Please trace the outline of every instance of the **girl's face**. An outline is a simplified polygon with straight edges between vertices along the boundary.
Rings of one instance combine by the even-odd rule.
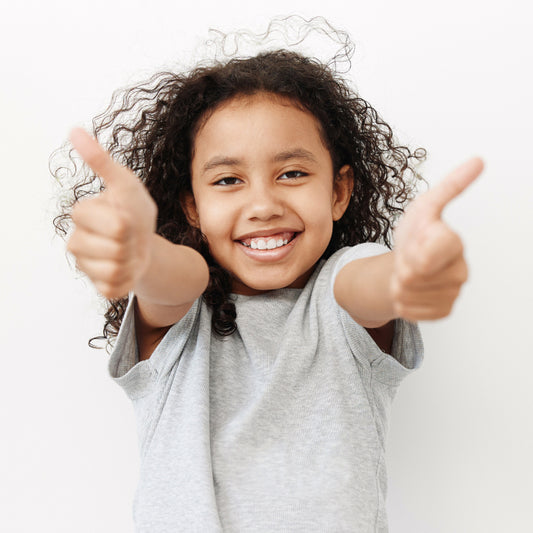
[[[211,253],[215,260],[233,275],[233,292],[248,295],[286,287],[302,288],[309,278],[315,265],[327,247],[331,237],[333,222],[342,216],[349,202],[352,186],[351,172],[348,166],[342,168],[335,183],[331,157],[320,136],[318,123],[313,115],[294,106],[290,100],[275,95],[261,93],[250,96],[239,96],[225,103],[211,115],[197,133],[191,167],[193,196],[186,197],[185,208],[190,222],[201,229],[208,241]]]

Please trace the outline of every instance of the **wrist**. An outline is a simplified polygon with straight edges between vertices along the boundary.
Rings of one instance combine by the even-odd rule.
[[[174,306],[193,301],[203,293],[209,281],[209,270],[206,262],[199,252],[187,246],[174,244],[157,234],[153,234],[149,247],[147,263],[142,275],[133,289],[135,293],[146,301],[154,304]]]

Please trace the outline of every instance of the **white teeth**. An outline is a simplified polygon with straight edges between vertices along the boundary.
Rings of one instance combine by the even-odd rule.
[[[252,240],[250,245],[243,243],[244,245],[253,249],[266,250],[271,250],[288,244],[289,240],[287,239],[277,239],[271,238],[266,241],[263,239]]]

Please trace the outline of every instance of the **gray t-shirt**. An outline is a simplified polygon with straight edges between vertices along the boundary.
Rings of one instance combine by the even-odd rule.
[[[422,363],[423,347],[417,326],[397,319],[391,356],[382,352],[364,328],[355,322],[334,300],[333,285],[336,274],[348,261],[388,251],[379,244],[368,243],[338,251],[326,261],[320,261],[304,289],[280,289],[257,296],[234,295],[237,314],[237,332],[222,339],[211,332],[211,311],[200,298],[184,317],[171,328],[148,360],[139,362],[134,329],[133,297],[129,304],[109,364],[110,375],[125,391],[134,404],[142,463],[133,508],[136,530],[143,533],[208,532],[270,532],[387,532],[385,499],[387,484],[384,448],[391,404],[400,381]]]

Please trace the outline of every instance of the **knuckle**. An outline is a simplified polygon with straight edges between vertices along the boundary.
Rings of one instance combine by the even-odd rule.
[[[129,236],[131,229],[131,223],[129,219],[126,215],[122,213],[118,213],[114,221],[113,226],[111,232],[112,236],[117,240],[122,241],[126,240]]]
[[[401,285],[405,285],[408,281],[410,278],[410,274],[408,270],[404,268],[402,268],[398,270],[397,275],[397,279],[396,290],[399,291]]]
[[[450,305],[446,306],[440,310],[437,317],[435,318],[444,318],[450,315],[452,308],[452,307],[453,306]]]
[[[437,320],[445,317],[447,315],[446,314],[442,308],[436,308],[438,309],[434,309],[429,312],[428,311],[427,318],[429,320]]]
[[[129,255],[127,247],[121,242],[112,241],[109,248],[108,253],[108,258],[118,265],[119,265],[123,268],[124,265],[127,261]]]
[[[82,263],[76,262],[75,266],[78,272],[88,277],[90,281],[94,281],[94,276],[93,274],[87,266]]]
[[[77,255],[83,251],[83,243],[82,245],[83,240],[81,235],[78,230],[74,230],[74,231],[70,236],[67,242],[66,247],[67,251],[73,254],[73,255]]]
[[[79,201],[77,201],[73,206],[71,209],[70,215],[72,220],[73,220],[75,223],[79,214]]]
[[[416,277],[416,273],[412,267],[404,264],[398,268],[397,276],[398,282],[398,290],[402,286],[409,286],[415,281]]]
[[[403,286],[403,287],[408,288],[412,287],[415,283],[418,278],[419,274],[418,272],[413,269],[408,269],[410,270],[405,270],[402,274],[400,279]]]
[[[428,253],[420,253],[416,258],[414,267],[417,274],[421,275],[425,275],[429,273],[432,265],[432,261]]]
[[[128,258],[128,254],[126,248],[123,246],[117,246],[113,249],[112,254],[112,256],[113,260],[120,264],[125,264]]]
[[[113,297],[113,287],[109,284],[105,282],[96,282],[95,285],[99,293],[108,299],[114,298]]]
[[[116,285],[122,281],[123,275],[123,268],[117,263],[113,262],[112,266],[109,269],[107,277],[108,283],[113,284],[111,285]]]
[[[70,216],[71,216],[72,221],[76,224],[78,224],[82,219],[84,215],[85,208],[86,207],[82,204],[87,202],[86,201],[82,203],[79,199],[74,205],[71,210]]]
[[[121,298],[127,295],[128,291],[125,285],[113,285],[104,283],[98,288],[97,286],[99,292],[105,297],[110,300],[115,299]]]
[[[403,307],[407,306],[409,302],[408,299],[407,295],[408,293],[406,291],[400,290],[397,294],[394,301]]]
[[[80,272],[85,272],[83,266],[77,258],[76,259],[74,265],[76,270]]]
[[[103,204],[101,197],[97,196],[93,196],[88,198],[84,197],[76,201],[76,202],[72,208],[70,214],[71,218],[75,225],[80,226],[84,226],[90,223],[95,217],[95,213],[99,207]]]
[[[462,248],[462,242],[461,238],[457,232],[447,225],[445,226],[446,234],[448,235],[448,239],[456,245],[458,249]]]
[[[410,321],[416,321],[417,317],[410,306],[407,303],[397,302],[394,307],[394,311],[397,317]]]
[[[71,254],[76,255],[77,249],[76,240],[75,242],[74,235],[70,237],[70,238],[67,242],[66,246],[66,250],[71,253]]]
[[[393,303],[393,310],[395,314],[399,317],[403,318],[404,316],[405,311],[405,307],[401,302],[397,301]]]
[[[466,263],[463,263],[462,269],[461,269],[459,277],[459,280],[461,284],[465,283],[468,279],[469,275],[469,271],[468,267]]]
[[[393,278],[390,284],[390,293],[393,300],[398,300],[401,294],[401,290],[400,285],[397,279],[398,278]]]
[[[458,234],[454,232],[452,234],[454,243],[456,247],[457,253],[458,255],[462,255],[464,252],[464,246],[462,240]]]
[[[451,302],[447,302],[443,304],[433,312],[433,319],[441,319],[446,317],[450,315],[453,305],[453,301]]]

